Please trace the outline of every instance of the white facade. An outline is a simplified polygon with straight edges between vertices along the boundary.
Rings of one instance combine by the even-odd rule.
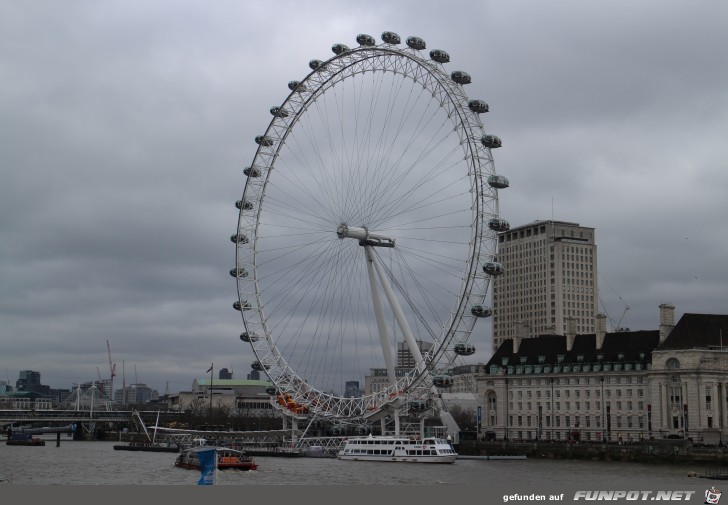
[[[528,440],[635,441],[648,438],[689,438],[696,442],[715,444],[723,441],[723,431],[728,424],[728,348],[722,348],[722,333],[728,333],[728,316],[686,314],[674,325],[674,307],[663,303],[660,307],[661,319],[660,330],[635,332],[551,335],[505,341],[487,365],[474,375],[482,411],[481,433],[494,432],[497,439]]]

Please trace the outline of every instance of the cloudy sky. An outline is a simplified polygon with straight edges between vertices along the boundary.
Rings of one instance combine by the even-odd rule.
[[[514,226],[552,217],[595,227],[599,253],[599,284],[603,310],[616,322],[630,306],[621,325],[636,329],[657,329],[659,303],[673,302],[678,317],[686,312],[726,314],[728,309],[728,141],[728,4],[717,0],[576,1],[338,1],[50,1],[0,0],[0,380],[17,381],[19,370],[39,370],[43,383],[57,388],[109,376],[107,339],[117,368],[116,385],[138,381],[163,392],[185,390],[213,363],[244,379],[255,356],[239,339],[241,316],[230,307],[237,294],[229,274],[236,252],[228,237],[235,232],[244,179],[242,171],[256,152],[253,140],[270,122],[269,108],[285,100],[288,81],[306,76],[310,59],[329,59],[334,42],[355,46],[357,33],[379,36],[386,30],[423,37],[429,46],[448,50],[455,68],[471,73],[468,94],[491,104],[485,123],[504,143],[494,154],[497,171],[510,178],[511,188],[500,199],[501,214]]]

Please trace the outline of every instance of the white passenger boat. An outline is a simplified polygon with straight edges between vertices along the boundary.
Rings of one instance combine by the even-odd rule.
[[[341,460],[391,462],[440,463],[454,463],[458,455],[449,442],[441,438],[429,437],[421,439],[416,439],[400,436],[374,436],[370,435],[365,437],[353,437],[348,439],[343,449],[337,454],[337,458]]]

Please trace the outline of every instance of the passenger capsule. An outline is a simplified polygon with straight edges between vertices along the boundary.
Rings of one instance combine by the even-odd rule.
[[[307,87],[299,81],[295,80],[293,80],[288,83],[288,87],[291,91],[302,92],[307,90]]]
[[[255,178],[260,177],[260,170],[254,167],[246,167],[243,172],[246,176]]]
[[[476,350],[474,345],[465,343],[457,343],[454,347],[454,352],[461,356],[469,356],[474,354]]]
[[[231,242],[235,243],[236,244],[247,244],[248,242],[248,238],[243,234],[235,234],[230,237]]]
[[[235,301],[233,304],[233,308],[236,310],[240,311],[245,310],[249,310],[251,307],[250,303],[246,301],[242,303],[242,306],[240,301]]]
[[[321,68],[324,64],[324,62],[320,60],[316,59],[309,61],[309,67],[313,70],[315,70]]]
[[[357,43],[362,46],[374,46],[376,43],[375,38],[367,34],[359,34],[356,38]]]
[[[344,53],[350,51],[350,48],[344,44],[339,43],[332,45],[332,50],[335,54],[339,55]]]
[[[427,401],[419,400],[415,400],[410,403],[410,410],[419,411],[424,411],[428,409],[429,408],[426,402]]]
[[[389,31],[386,31],[382,33],[381,37],[384,42],[388,44],[399,44],[401,41],[400,37],[397,33]]]
[[[272,146],[274,142],[271,138],[263,135],[260,135],[255,137],[255,142],[259,145],[267,147]]]
[[[496,148],[502,147],[502,142],[500,138],[494,135],[484,135],[481,139],[481,143],[486,147],[491,149]]]
[[[489,112],[489,107],[487,103],[481,100],[474,99],[469,101],[468,106],[470,109],[472,111],[479,114]]]
[[[276,106],[275,106],[270,109],[271,116],[272,114],[274,117],[283,118],[288,117],[289,114],[288,111],[280,107]]]
[[[232,277],[239,278],[244,278],[248,276],[248,272],[245,269],[241,268],[234,268],[236,269],[231,269],[229,273]]]
[[[490,307],[479,305],[474,305],[471,309],[471,314],[477,317],[490,317],[492,314],[492,310]]]
[[[251,365],[252,370],[262,371],[267,370],[270,366],[263,364],[258,361],[254,361]]]
[[[510,225],[506,220],[498,218],[490,219],[488,225],[491,230],[498,232],[504,232],[510,230]]]
[[[247,201],[238,200],[235,205],[237,209],[246,210],[252,210],[254,207],[252,203],[246,200]]]
[[[240,339],[243,341],[248,343],[258,341],[259,337],[258,336],[255,332],[244,332],[240,334]]]
[[[497,262],[487,262],[483,267],[483,271],[487,274],[493,276],[498,276],[504,273],[504,268],[502,264]]]
[[[463,71],[455,71],[451,73],[451,79],[457,83],[463,85],[471,83],[471,76],[467,73]]]
[[[506,177],[498,175],[490,175],[487,180],[488,184],[492,187],[498,189],[503,189],[509,187],[509,181]]]
[[[426,44],[424,40],[419,37],[411,36],[406,39],[406,44],[411,48],[417,50],[423,50],[426,48]]]
[[[450,388],[453,384],[453,379],[451,376],[442,374],[444,375],[437,375],[433,377],[433,385],[440,388]]]
[[[273,386],[267,386],[265,390],[266,393],[271,396],[275,395],[277,392],[276,388]]]
[[[434,49],[430,51],[430,58],[434,61],[440,63],[448,63],[450,60],[450,56],[446,51],[438,49]]]

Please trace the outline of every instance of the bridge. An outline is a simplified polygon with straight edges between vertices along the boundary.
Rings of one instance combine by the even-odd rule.
[[[205,430],[182,429],[157,426],[158,416],[163,417],[165,422],[176,420],[180,414],[176,412],[138,411],[103,411],[21,410],[0,410],[0,427],[3,433],[7,433],[8,429],[17,432],[36,434],[51,433],[72,433],[80,426],[84,427],[98,423],[133,423],[140,425],[143,433],[151,440],[174,442],[180,445],[195,445],[194,441],[199,439],[214,440],[233,440],[237,443],[250,447],[294,446],[301,449],[306,449],[311,446],[321,446],[329,451],[341,448],[345,442],[345,437],[306,437],[305,432],[295,429],[249,431]]]

